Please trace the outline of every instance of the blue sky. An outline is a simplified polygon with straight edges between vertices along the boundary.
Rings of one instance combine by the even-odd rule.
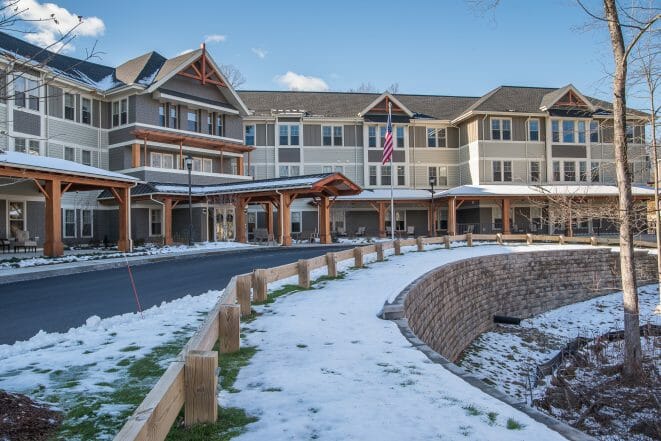
[[[98,62],[114,65],[153,49],[168,57],[198,46],[209,36],[217,36],[206,47],[218,63],[236,65],[247,79],[242,89],[287,89],[297,77],[286,73],[322,80],[312,86],[344,91],[369,81],[380,92],[393,83],[398,83],[400,92],[451,95],[481,95],[500,84],[559,87],[571,82],[586,94],[609,99],[610,83],[605,73],[611,61],[606,31],[586,30],[587,17],[572,0],[503,0],[494,15],[481,16],[464,0],[401,2],[344,1],[322,2],[306,1],[261,2],[177,1],[90,1],[54,0],[56,4],[75,14],[102,20],[103,32],[77,37],[74,54],[79,55],[96,41],[102,57]],[[313,80],[302,78],[298,84],[307,84]]]

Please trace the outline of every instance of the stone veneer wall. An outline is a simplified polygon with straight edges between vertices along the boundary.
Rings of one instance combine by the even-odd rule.
[[[525,318],[566,305],[586,300],[619,289],[619,255],[609,249],[596,249],[547,251],[502,254],[477,257],[451,263],[435,269],[420,278],[407,288],[404,304],[404,312],[410,327],[417,337],[443,356],[452,361],[456,361],[466,347],[479,335],[494,328],[493,314]],[[636,274],[639,285],[653,281],[656,275],[656,256],[641,252],[636,254],[637,260]]]

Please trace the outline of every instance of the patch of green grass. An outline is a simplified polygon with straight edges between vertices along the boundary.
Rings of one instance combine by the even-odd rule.
[[[225,390],[229,391],[231,393],[235,393],[240,391],[233,387],[240,369],[248,364],[253,355],[257,352],[257,348],[253,347],[241,347],[238,352],[230,354],[224,354],[218,357],[218,362],[220,369],[220,387]]]
[[[141,349],[141,347],[136,345],[130,345],[123,348],[119,349],[120,352],[132,352]]]
[[[46,369],[36,368],[32,370],[32,371],[39,374],[45,374],[51,372],[51,369]]]
[[[301,291],[306,291],[314,288],[304,288],[297,285],[291,284],[287,284],[278,289],[273,291],[268,294],[267,299],[263,302],[257,302],[253,304],[258,305],[267,305],[272,303],[278,298],[290,294]]]
[[[508,418],[506,425],[506,428],[510,430],[521,430],[526,426],[511,418]]]
[[[462,408],[466,411],[467,415],[474,416],[478,416],[484,413],[473,405],[467,405],[469,406],[465,406]]]
[[[219,407],[218,412],[218,421],[214,424],[203,424],[195,425],[189,428],[183,427],[183,416],[180,416],[166,438],[166,441],[227,441],[237,436],[243,432],[248,424],[255,422],[257,418],[247,415],[243,409],[235,408],[227,408]]]
[[[487,413],[488,423],[491,427],[492,426],[496,424],[496,422],[498,414],[497,412],[489,412]]]
[[[116,366],[125,367],[130,365],[131,364],[131,360],[130,358],[127,358],[123,359],[118,362],[117,362]]]
[[[337,276],[333,277],[327,275],[323,276],[320,277],[311,282],[312,285],[329,281],[345,279],[346,275],[347,274],[343,272],[339,272],[338,271]]]

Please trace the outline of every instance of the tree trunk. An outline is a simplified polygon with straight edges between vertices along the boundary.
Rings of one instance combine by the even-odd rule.
[[[624,41],[615,0],[604,0],[605,15],[608,25],[614,58],[615,71],[613,81],[613,98],[614,144],[616,163],[616,175],[619,194],[620,242],[620,261],[624,308],[624,334],[625,348],[623,372],[623,376],[630,381],[634,381],[639,378],[642,369],[641,360],[641,348],[639,328],[639,309],[634,264],[633,232],[632,228],[633,212],[633,199],[631,190],[630,171],[628,166],[627,145],[625,132],[626,124],[626,94],[627,62]]]

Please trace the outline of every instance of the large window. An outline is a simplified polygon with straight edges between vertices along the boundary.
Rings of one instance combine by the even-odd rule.
[[[198,172],[209,173],[213,173],[213,168],[212,164],[213,162],[211,158],[206,158],[194,157],[192,165],[192,171]],[[163,155],[164,160],[167,155]]]
[[[590,128],[590,142],[593,143],[598,143],[600,139],[599,134],[599,123],[596,121],[591,121],[589,126]]]
[[[26,107],[32,110],[39,111],[39,83],[35,80],[21,76],[19,77],[15,77],[14,83],[15,107]]]
[[[376,148],[377,146],[377,127],[375,126],[369,126],[368,129],[368,147],[371,148]]]
[[[76,237],[76,213],[74,209],[64,209],[63,230],[63,236],[67,238],[71,238]]]
[[[81,123],[90,125],[92,122],[92,106],[90,98],[81,98]]]
[[[586,143],[586,125],[585,121],[567,120],[562,120],[556,119],[551,121],[552,133],[552,142],[559,142],[571,144],[577,143],[582,144]],[[592,140],[593,125],[590,125],[590,136]]]
[[[81,209],[81,237],[88,238],[93,236],[93,210],[89,209]]]
[[[496,182],[512,182],[512,161],[493,161],[492,165],[493,181]]]
[[[218,136],[224,136],[224,116],[221,114],[216,114],[215,117],[215,135]]]
[[[168,106],[169,112],[169,118],[168,127],[175,129],[178,129],[178,110],[177,106],[173,104],[169,104]]]
[[[579,164],[579,180],[582,182],[588,182],[588,178],[587,163],[586,161],[580,161]]]
[[[540,123],[539,119],[531,119],[529,120],[528,129],[528,140],[531,141],[539,141],[540,139]]]
[[[492,164],[492,179],[495,183],[496,182],[502,181],[502,165],[501,161],[493,161]]]
[[[437,186],[438,184],[438,171],[436,167],[428,167],[428,182],[432,182],[433,181]]]
[[[72,147],[65,147],[64,150],[64,159],[68,161],[75,161],[75,149]]]
[[[405,166],[397,166],[397,184],[398,186],[402,186],[406,185],[406,179]]]
[[[10,201],[8,204],[8,208],[9,228],[11,237],[16,237],[17,231],[24,231],[26,222],[25,211],[25,202]]]
[[[563,166],[563,180],[566,181],[575,181],[576,179],[576,166],[575,162],[571,161],[564,161]]]
[[[64,93],[64,118],[70,120],[75,120],[75,96],[70,93]]]
[[[591,165],[591,182],[600,182],[600,167],[599,162],[592,162]]]
[[[553,161],[552,165],[552,169],[553,181],[557,182],[561,181],[560,162],[561,161]]]
[[[322,126],[322,146],[343,146],[343,126]]]
[[[438,186],[447,186],[448,184],[448,170],[447,166],[440,166],[439,169],[437,183]]]
[[[541,181],[540,168],[540,162],[538,161],[531,161],[530,164],[530,181],[533,182],[539,182]]]
[[[575,136],[574,130],[575,122],[571,120],[562,120],[562,143],[575,143]]]
[[[114,127],[127,124],[128,122],[128,98],[126,98],[121,100],[112,102],[112,126]]]
[[[166,121],[167,117],[166,116],[167,110],[167,106],[164,102],[159,105],[159,126],[164,127],[166,127]]]
[[[158,208],[152,208],[149,210],[150,214],[150,236],[162,236],[162,210]]]
[[[396,143],[395,147],[402,148],[406,147],[405,146],[405,134],[404,127],[399,126],[395,128],[395,139]]]
[[[150,152],[150,166],[155,168],[174,169],[174,158],[172,154],[163,153],[159,152]]]
[[[497,118],[491,118],[491,124],[492,140],[511,140],[511,126],[512,122],[511,119]]]
[[[40,155],[40,142],[34,139],[18,138],[14,138],[14,151],[34,155]]]
[[[391,168],[388,164],[387,166],[381,166],[381,185],[383,186],[387,186],[391,185],[391,179],[392,177]]]
[[[300,125],[290,125],[280,124],[279,127],[279,145],[285,145],[298,146],[300,143]]]
[[[446,147],[447,141],[447,136],[445,128],[427,128],[427,147]]]
[[[377,166],[373,165],[369,165],[369,185],[371,186],[375,186],[378,184],[377,181],[378,180],[377,175]]]
[[[244,135],[246,145],[253,146],[255,145],[255,125],[246,125],[245,128],[245,137]]]
[[[302,230],[302,213],[300,212],[291,212],[291,231],[293,232],[300,233]]]
[[[279,176],[282,177],[295,176],[299,176],[300,174],[300,166],[298,165],[280,165],[279,168]]]
[[[557,120],[552,120],[551,124],[552,132],[552,141],[555,142],[560,142],[560,122]]]
[[[198,132],[199,130],[199,115],[197,110],[189,110],[187,113],[187,130],[189,131]]]
[[[85,165],[91,166],[92,165],[91,156],[91,151],[89,150],[82,150],[81,153],[81,163]]]
[[[583,121],[578,121],[577,124],[577,129],[578,143],[582,144],[586,142],[586,129],[585,122]]]

